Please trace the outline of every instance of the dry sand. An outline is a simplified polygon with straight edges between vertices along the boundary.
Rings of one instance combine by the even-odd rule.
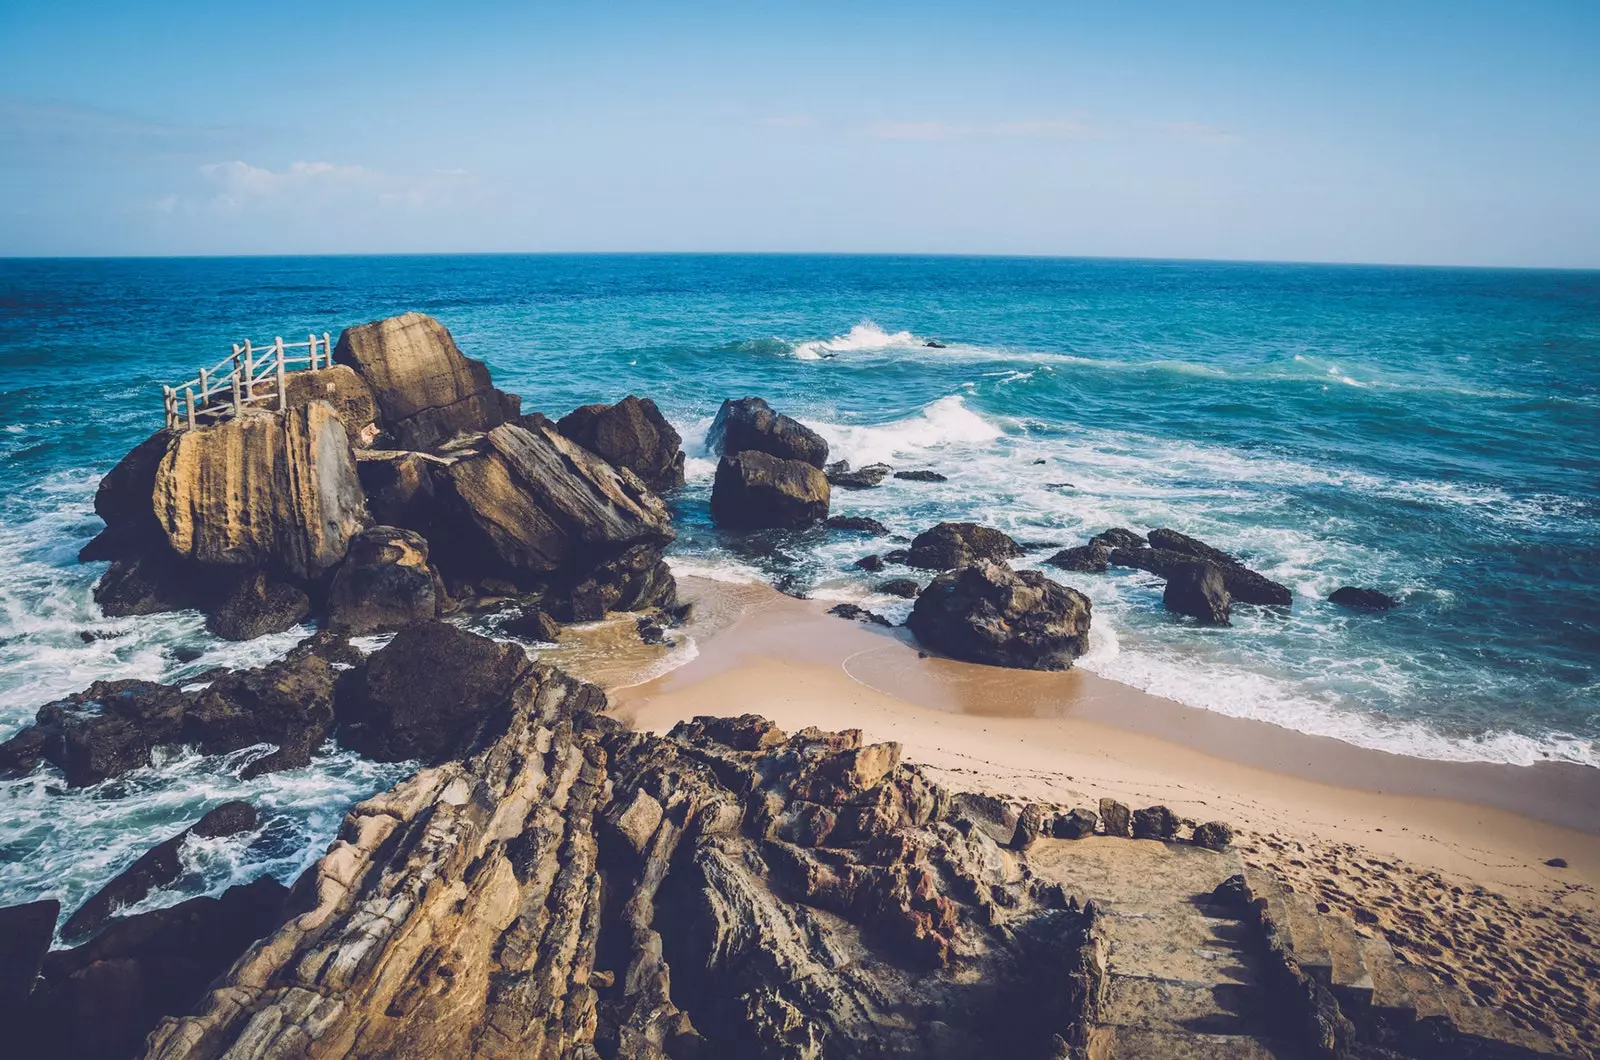
[[[679,669],[626,688],[614,675],[611,696],[617,716],[639,728],[660,731],[697,714],[759,713],[783,727],[860,728],[867,739],[900,741],[907,757],[952,789],[984,791],[1020,800],[1092,807],[1105,795],[1137,807],[1161,803],[1187,818],[1230,822],[1247,861],[1273,866],[1296,888],[1386,934],[1401,955],[1469,988],[1587,1052],[1594,1049],[1600,991],[1600,770],[1555,764],[1526,767],[1416,760],[1189,708],[1086,673],[1047,674],[1004,670],[924,657],[903,637],[828,615],[817,602],[792,600],[762,586],[734,586],[685,577],[679,587],[697,609],[689,629],[699,655]]]

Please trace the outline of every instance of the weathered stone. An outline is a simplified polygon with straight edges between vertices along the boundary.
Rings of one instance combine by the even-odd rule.
[[[340,363],[330,367],[287,373],[284,379],[285,404],[290,408],[303,406],[314,400],[326,401],[332,406],[345,428],[352,449],[368,448],[380,434],[376,424],[377,408],[373,393],[364,380],[351,368]]]
[[[1103,572],[1107,570],[1110,549],[1102,545],[1091,544],[1064,549],[1049,557],[1045,562],[1060,569],[1081,572]]]
[[[1233,841],[1233,831],[1226,822],[1215,821],[1202,824],[1193,829],[1193,842],[1198,846],[1217,851],[1225,850]]]
[[[1092,537],[1089,542],[1090,546],[1098,545],[1108,549],[1121,548],[1134,549],[1147,547],[1148,542],[1145,537],[1129,529],[1119,527],[1108,529]]]
[[[615,405],[596,404],[583,406],[561,418],[556,427],[562,434],[618,467],[630,469],[650,489],[660,492],[683,486],[684,481],[684,455],[681,449],[681,437],[660,412],[654,401],[629,395]]]
[[[721,526],[744,529],[771,527],[790,528],[820,522],[827,518],[831,489],[823,473],[807,461],[776,458],[762,451],[748,449],[724,457],[719,461],[713,486],[711,509],[713,519]]]
[[[208,614],[206,624],[208,630],[225,639],[241,641],[288,630],[301,623],[310,615],[312,608],[310,599],[300,587],[273,577],[263,569],[244,574],[236,581],[233,588]]]
[[[892,625],[885,617],[851,603],[839,603],[829,608],[827,613],[843,618],[888,627]]]
[[[879,583],[874,587],[874,591],[907,599],[914,599],[922,589],[919,583],[910,578],[895,578]]]
[[[1238,602],[1268,605],[1286,605],[1292,603],[1292,594],[1288,588],[1240,565],[1234,560],[1226,564],[1216,563],[1222,575],[1224,585],[1232,598]],[[1195,564],[1197,559],[1207,559],[1196,554],[1155,547],[1129,549],[1120,547],[1112,550],[1108,558],[1109,564],[1142,569],[1166,578]]]
[[[900,480],[922,482],[943,482],[948,480],[947,476],[940,473],[929,470],[915,469],[917,470],[897,471],[893,473],[893,477]]]
[[[647,543],[634,546],[615,558],[594,566],[580,576],[568,574],[547,591],[543,602],[564,622],[598,621],[612,611],[636,611],[654,608],[671,609],[677,605],[676,582],[657,544]]]
[[[807,463],[820,471],[827,464],[828,444],[819,434],[788,416],[776,412],[763,400],[755,397],[724,401],[707,433],[706,447],[723,457],[753,450],[784,460]]]
[[[178,742],[187,702],[182,693],[171,687],[144,681],[95,682],[85,691],[41,707],[34,723],[0,746],[0,766],[17,773],[26,772],[45,759],[62,770],[70,786],[87,786],[148,764],[153,748]]]
[[[1075,808],[1065,813],[1054,816],[1052,823],[1051,834],[1056,838],[1073,840],[1085,838],[1094,834],[1097,823],[1096,813],[1085,808]]]
[[[836,465],[829,465],[827,476],[831,485],[850,489],[863,489],[876,487],[893,471],[889,465],[880,463],[870,464],[854,470],[850,469],[847,462],[840,462],[845,465],[841,468]]]
[[[855,561],[854,566],[859,569],[870,572],[878,572],[884,569],[885,563],[882,557],[876,554],[870,554]]]
[[[890,532],[886,526],[879,521],[870,517],[852,516],[831,516],[823,524],[829,529],[863,532],[875,535],[886,535]]]
[[[1358,609],[1373,610],[1385,610],[1394,608],[1399,604],[1396,599],[1380,591],[1350,586],[1344,586],[1333,591],[1328,598],[1330,602]]]
[[[221,754],[262,743],[275,744],[276,750],[246,766],[245,777],[306,766],[328,735],[334,722],[335,672],[326,660],[315,654],[298,654],[253,670],[224,673],[198,694],[183,715],[182,739],[209,754]]]
[[[994,665],[1047,670],[1067,669],[1086,649],[1091,618],[1091,602],[1078,592],[1050,580],[1035,571],[1014,572],[1003,565],[981,560],[937,576],[919,596],[907,624],[921,642],[958,659]]]
[[[446,466],[443,460],[426,453],[389,450],[356,450],[358,478],[367,498],[369,512],[375,524],[401,527],[416,531],[427,537],[431,532],[438,505],[435,487],[435,470]]]
[[[51,945],[60,911],[60,903],[52,898],[24,904],[0,908],[0,1013],[15,1013],[34,988],[43,960]]]
[[[1178,816],[1164,806],[1157,805],[1148,808],[1132,811],[1132,833],[1134,838],[1167,840],[1171,839],[1177,834],[1179,823]]]
[[[544,611],[536,607],[526,607],[510,619],[501,624],[500,629],[505,635],[527,642],[553,643],[558,640],[561,630],[561,624]]]
[[[488,431],[517,416],[519,401],[493,388],[486,365],[462,355],[446,328],[431,317],[413,312],[344,330],[333,353],[336,363],[351,367],[370,388],[378,410],[378,427],[395,440],[398,448],[417,450],[431,449],[461,434]]]
[[[1130,810],[1126,805],[1110,798],[1101,798],[1099,805],[1099,815],[1104,824],[1105,834],[1109,836],[1128,837],[1132,835]]]
[[[164,542],[164,534],[155,513],[154,494],[157,470],[175,436],[172,431],[160,430],[128,452],[101,481],[96,492],[94,504],[96,513],[106,524],[105,530],[83,548],[79,557],[83,562],[129,558],[146,553]]]
[[[1178,568],[1169,575],[1163,595],[1163,606],[1168,610],[1198,618],[1203,624],[1228,626],[1231,599],[1225,585],[1222,570],[1213,563],[1201,561]]]
[[[1028,850],[1039,838],[1051,834],[1053,815],[1044,807],[1037,804],[1030,804],[1025,806],[1019,816],[1010,844],[1014,850]]]
[[[215,606],[217,585],[208,582],[196,566],[171,554],[164,544],[158,544],[150,554],[114,560],[93,589],[93,599],[107,617],[124,617]]]
[[[352,539],[345,559],[336,572],[328,593],[328,619],[336,627],[355,635],[394,629],[438,616],[444,598],[442,583],[428,562],[428,543],[419,533],[390,526],[373,526]]]
[[[972,523],[944,522],[918,535],[913,541],[905,562],[910,566],[933,570],[949,570],[980,560],[998,561],[1023,555],[1022,551],[1015,541],[1001,531]]]
[[[1237,558],[1192,537],[1164,528],[1158,528],[1149,534],[1150,551],[1175,553],[1196,557],[1216,564],[1222,572],[1224,582],[1231,596],[1243,603],[1270,605],[1290,605],[1293,596],[1289,589],[1244,566]]]

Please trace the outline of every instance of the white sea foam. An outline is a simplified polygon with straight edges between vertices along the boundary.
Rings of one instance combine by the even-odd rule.
[[[954,447],[980,445],[998,440],[1003,434],[1000,428],[969,409],[960,395],[951,395],[932,402],[911,416],[879,425],[852,426],[812,420],[802,421],[828,440],[830,459],[848,459],[856,466],[876,462],[891,462],[897,459],[920,458]]]
[[[908,331],[888,333],[870,320],[864,320],[853,327],[845,334],[826,339],[798,342],[792,348],[793,356],[802,360],[816,360],[839,353],[868,350],[879,350],[897,347],[921,347],[924,340]]]

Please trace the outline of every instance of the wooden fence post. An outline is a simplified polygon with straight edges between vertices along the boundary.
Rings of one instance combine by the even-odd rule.
[[[326,363],[326,367],[332,368],[334,365],[332,357],[333,350],[329,333],[324,331],[322,338]]]
[[[245,373],[244,384],[244,401],[248,403],[254,400],[254,369],[253,352],[250,340],[246,339],[243,345],[244,360],[243,364]]]
[[[200,394],[200,405],[203,409],[208,403],[209,399],[209,391],[208,370],[202,367],[199,372]]]
[[[241,409],[240,373],[241,369],[241,348],[239,344],[233,344],[232,398],[235,416],[237,418]]]
[[[165,423],[168,430],[172,430],[177,428],[174,403],[170,386],[162,385],[162,391]]]
[[[192,387],[185,387],[188,429],[192,430],[196,428],[195,405],[195,401],[194,392]]]
[[[282,339],[279,335],[275,340],[276,366],[276,377],[278,406],[279,412],[286,411],[285,358],[285,347]]]
[[[309,370],[316,371],[318,366],[317,361],[317,341],[314,333],[308,336],[309,360]]]

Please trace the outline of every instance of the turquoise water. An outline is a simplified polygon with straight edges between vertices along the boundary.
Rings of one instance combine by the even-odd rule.
[[[946,518],[982,520],[1028,540],[1075,544],[1106,526],[1173,527],[1235,552],[1297,593],[1290,612],[1239,607],[1232,629],[1200,630],[1160,611],[1160,582],[1144,573],[1054,574],[1095,599],[1090,670],[1209,709],[1429,758],[1600,763],[1600,273],[1089,260],[750,256],[427,257],[0,262],[0,735],[19,727],[40,703],[105,676],[180,676],[223,661],[264,657],[271,645],[220,645],[189,615],[105,621],[88,597],[99,568],[77,566],[73,554],[99,527],[89,504],[99,475],[160,422],[158,385],[215,362],[240,338],[302,337],[414,308],[435,315],[530,408],[552,413],[631,392],[654,397],[687,438],[690,484],[675,501],[682,534],[673,558],[681,571],[753,579],[902,616],[906,603],[877,595],[849,564],[874,545],[853,535],[816,532],[751,542],[719,535],[706,516],[712,464],[698,443],[721,398],[756,393],[819,429],[843,458],[941,470],[950,481],[835,493],[834,512],[873,515],[906,535]],[[26,892],[51,859],[8,842],[0,824],[0,891]],[[330,762],[303,777],[302,828],[333,785],[376,783],[348,762]],[[1347,582],[1384,589],[1404,601],[1396,612],[1366,616],[1326,604],[1326,593]],[[206,654],[180,664],[179,647]]]

